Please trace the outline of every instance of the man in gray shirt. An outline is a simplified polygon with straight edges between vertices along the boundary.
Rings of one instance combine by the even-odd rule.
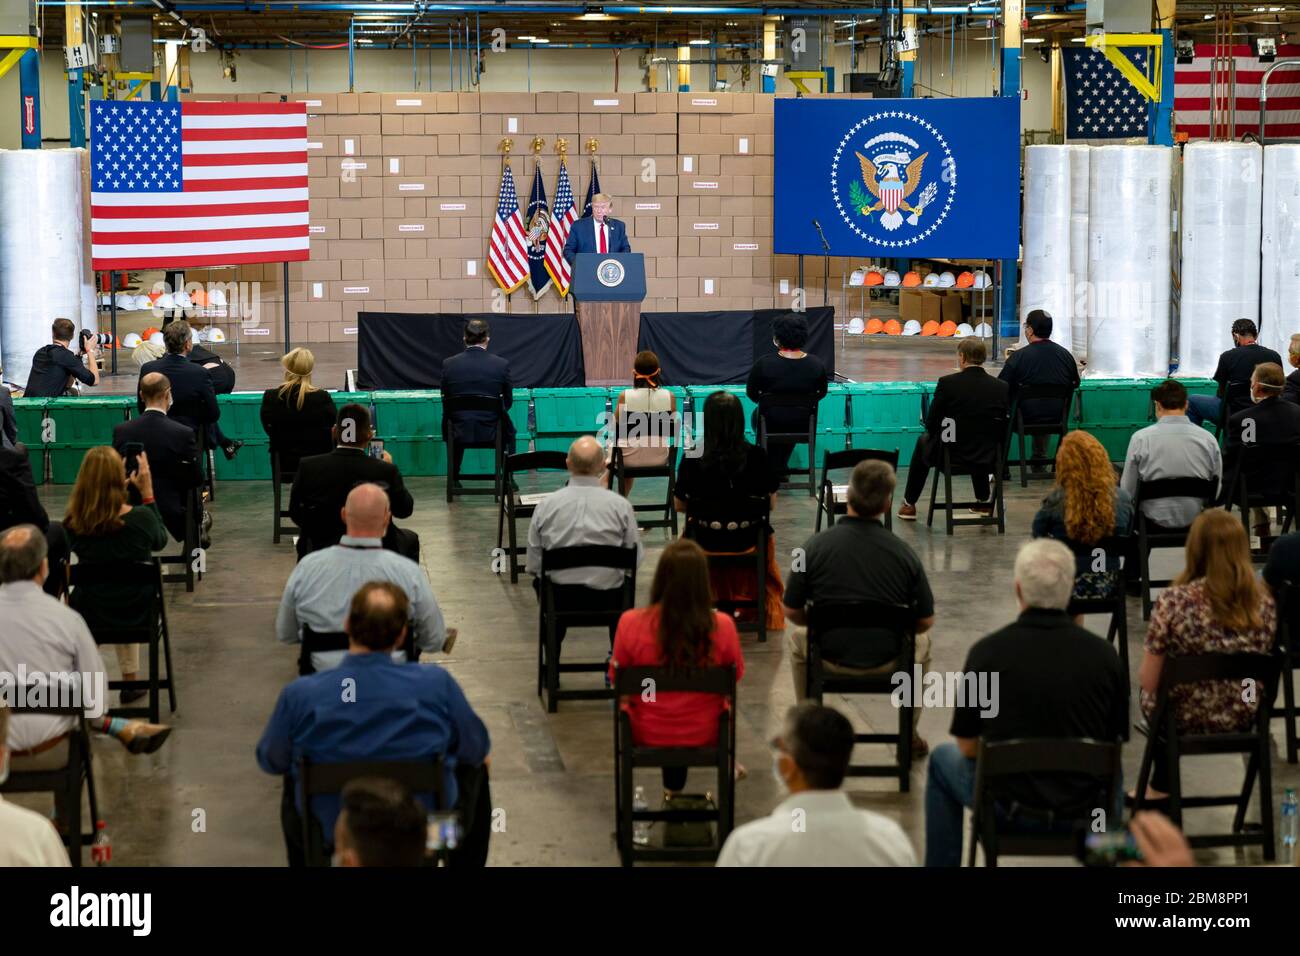
[[[448,631],[423,569],[413,560],[384,548],[382,543],[391,519],[387,493],[376,484],[366,483],[352,489],[341,512],[346,529],[339,544],[305,555],[292,572],[285,588],[277,617],[277,638],[284,644],[300,643],[304,625],[316,633],[342,633],[353,596],[366,582],[381,581],[395,584],[405,592],[411,605],[410,638],[421,651],[449,650],[455,631]],[[312,665],[317,671],[337,667],[346,652],[341,650],[312,654]],[[405,659],[405,652],[400,650],[393,655]]]
[[[540,575],[543,551],[570,547],[602,545],[637,549],[638,564],[643,555],[634,510],[629,500],[603,487],[601,479],[606,466],[602,447],[594,437],[584,436],[574,441],[568,453],[567,464],[570,477],[566,487],[548,495],[539,502],[530,522],[525,570],[535,576]],[[557,599],[566,610],[615,610],[621,607],[622,572],[607,568],[574,568],[556,571],[550,578],[557,589]],[[610,633],[612,641],[615,625],[611,623]],[[561,626],[559,636],[563,639],[564,630]]]
[[[1222,477],[1222,458],[1218,443],[1208,431],[1190,421],[1187,414],[1188,394],[1181,382],[1170,379],[1153,388],[1152,395],[1155,404],[1156,424],[1137,431],[1130,439],[1120,486],[1136,500],[1140,481],[1180,478],[1214,479],[1217,487]],[[1141,508],[1148,519],[1165,528],[1178,529],[1190,526],[1202,509],[1201,502],[1193,498],[1170,498],[1142,503]]]

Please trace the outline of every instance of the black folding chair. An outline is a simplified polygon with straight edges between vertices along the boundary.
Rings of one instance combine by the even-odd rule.
[[[1021,488],[1027,487],[1030,479],[1038,480],[1042,479],[1055,480],[1055,454],[1042,457],[1026,457],[1025,444],[1026,437],[1056,435],[1059,442],[1069,432],[1069,418],[1076,389],[1075,385],[1060,385],[1038,384],[1019,386],[1012,402],[1006,445],[1009,454],[1013,436],[1018,438],[1019,457],[1017,462],[1008,461],[1006,465],[1019,464]],[[1062,407],[1059,419],[1048,422],[1025,422],[1023,406],[1026,401],[1049,401],[1058,401]],[[1033,468],[1045,466],[1051,469],[1038,474],[1031,473],[1026,467]]]
[[[298,666],[300,675],[308,675],[318,672],[313,663],[313,655],[335,652],[347,652],[349,648],[349,637],[344,631],[326,632],[315,632],[310,626],[304,625],[302,630]],[[419,661],[419,651],[413,638],[409,635],[402,648],[408,662]]]
[[[160,722],[160,692],[166,689],[170,711],[174,713],[177,707],[170,642],[159,560],[132,562],[79,562],[69,566],[70,586],[73,590],[84,587],[102,591],[149,587],[152,591],[145,609],[144,623],[137,626],[99,623],[91,613],[86,622],[97,645],[147,645],[148,673],[146,678],[133,680],[116,679],[108,682],[108,690],[127,691],[147,690],[147,706],[113,708],[108,713],[120,717],[145,717],[152,723]],[[165,675],[160,667],[160,651],[165,665]]]
[[[1216,498],[1218,487],[1217,479],[1181,478],[1170,478],[1147,481],[1140,481],[1134,507],[1137,530],[1137,556],[1139,563],[1143,620],[1149,620],[1153,602],[1151,596],[1152,589],[1167,587],[1172,583],[1172,579],[1152,579],[1150,569],[1150,552],[1156,548],[1184,547],[1191,526],[1175,529],[1156,526],[1147,518],[1143,504],[1150,502],[1174,498],[1193,498],[1200,501],[1202,510],[1210,506]]]
[[[638,526],[644,528],[670,528],[674,538],[678,533],[678,516],[674,506],[676,459],[678,448],[679,420],[675,412],[629,412],[625,409],[616,424],[615,442],[611,452],[610,472],[611,488],[624,495],[624,482],[630,479],[667,478],[666,495],[663,505],[652,503],[633,504],[633,511],[639,513],[661,513],[661,517],[649,519],[638,519]],[[628,465],[625,458],[626,451],[633,448],[663,449],[665,453],[664,463],[659,465]],[[628,415],[640,416],[636,421],[649,421],[650,427],[644,430],[628,424]],[[638,431],[648,431],[648,435],[638,435]],[[647,444],[645,439],[653,439],[653,444]]]
[[[609,629],[611,644],[615,627],[623,612],[635,606],[636,547],[590,545],[543,550],[539,578],[539,631],[537,689],[540,698],[545,690],[548,713],[556,713],[559,700],[608,699],[614,694],[610,688],[560,689],[560,673],[604,673],[609,661],[596,662],[562,663],[558,624],[567,627],[605,627]],[[551,574],[568,569],[610,569],[623,572],[624,586],[613,590],[616,602],[611,595],[611,608],[607,610],[579,610],[563,608]]]
[[[99,818],[93,771],[93,755],[82,707],[56,704],[25,705],[9,707],[10,715],[32,715],[70,717],[75,719],[75,725],[68,733],[68,759],[63,767],[46,770],[10,770],[9,776],[0,786],[0,794],[49,793],[54,795],[60,823],[63,827],[62,840],[69,853],[69,861],[74,868],[82,865],[81,848],[93,844],[96,834],[95,825]],[[87,792],[90,832],[83,832],[81,795],[83,784]]]
[[[806,393],[765,393],[759,397],[757,415],[757,433],[758,445],[766,451],[770,442],[795,446],[805,443],[808,447],[808,461],[805,480],[783,482],[780,486],[781,490],[806,488],[810,496],[816,496],[815,452],[818,399]],[[806,412],[808,424],[806,431],[773,431],[768,427],[766,416],[773,409],[794,409]]]
[[[752,599],[720,599],[715,602],[716,609],[734,616],[737,610],[756,609],[756,622],[735,622],[739,631],[756,631],[760,643],[767,640],[766,609],[766,594],[768,547],[771,531],[769,523],[770,500],[765,496],[713,501],[690,499],[687,503],[685,537],[696,541],[706,553],[710,568],[753,567],[756,581],[756,596]]]
[[[999,855],[1028,856],[1077,856],[1081,831],[1089,824],[1091,811],[1099,806],[1109,814],[1116,805],[1122,784],[1121,743],[1082,738],[1039,738],[989,742],[981,737],[978,747],[968,865],[975,866],[977,845],[983,844],[987,866],[996,867]],[[1003,813],[1012,815],[1011,821],[999,819],[998,784],[1010,776],[1083,775],[1098,778],[1098,799],[1088,807],[1058,814],[1049,808],[1002,807]],[[1045,826],[1040,832],[1025,832],[1014,827],[1014,817],[1022,814]]]
[[[1251,402],[1251,386],[1249,381],[1230,381],[1218,389],[1217,395],[1221,400],[1220,412],[1218,418],[1214,424],[1215,435],[1222,446],[1226,440],[1228,429],[1228,421],[1234,413],[1250,406]]]
[[[1129,671],[1128,631],[1125,581],[1123,563],[1131,548],[1131,537],[1110,536],[1090,547],[1081,545],[1075,554],[1082,552],[1091,562],[1099,562],[1103,565],[1098,571],[1105,571],[1109,578],[1111,594],[1107,597],[1095,598],[1072,597],[1066,613],[1072,616],[1095,614],[1109,614],[1110,618],[1107,630],[1107,641],[1113,643],[1122,663],[1126,675]]]
[[[1233,450],[1235,458],[1230,479],[1223,488],[1226,510],[1238,507],[1247,536],[1251,534],[1251,509],[1279,507],[1282,520],[1281,534],[1287,533],[1295,521],[1300,495],[1300,446],[1288,443],[1248,443]],[[1255,560],[1266,560],[1269,547],[1276,535],[1260,541],[1260,547],[1251,553]]]
[[[1278,626],[1277,648],[1280,655],[1280,668],[1279,683],[1283,703],[1280,708],[1275,706],[1271,716],[1280,718],[1284,721],[1287,763],[1296,764],[1300,748],[1297,725],[1300,715],[1297,709],[1295,686],[1295,675],[1300,663],[1300,587],[1288,581],[1274,591],[1277,602]]]
[[[891,451],[875,449],[852,449],[824,452],[821,480],[819,487],[815,531],[821,531],[823,514],[829,527],[834,525],[836,516],[847,514],[847,495],[841,496],[831,478],[831,471],[851,470],[862,461],[871,460],[884,461],[897,472],[899,452],[896,448]],[[884,515],[884,525],[892,530],[892,508],[887,508]]]
[[[952,423],[956,436],[954,441],[943,441],[943,431],[939,434],[942,453],[932,481],[927,527],[931,527],[936,506],[945,512],[947,534],[952,535],[957,525],[994,525],[1000,534],[1005,533],[1005,508],[1003,491],[1004,441],[1006,434],[1006,419],[1001,416],[972,414],[955,417]],[[959,476],[974,476],[980,474],[991,475],[991,498],[990,502],[954,500],[952,478]],[[954,518],[954,512],[960,508],[974,508],[978,506],[991,507],[991,514],[965,518]],[[941,476],[944,484],[945,499],[936,505],[936,496]]]
[[[312,809],[312,798],[320,796],[337,796],[353,780],[364,778],[388,779],[402,784],[410,794],[433,793],[435,807],[440,810],[446,807],[444,796],[444,762],[441,754],[421,760],[379,760],[313,764],[304,756],[299,763],[299,786],[302,796],[301,819],[305,864],[309,867],[329,867],[331,862],[322,828]]]
[[[734,666],[705,668],[688,675],[671,673],[667,669],[655,667],[615,668],[614,683],[614,731],[616,838],[621,864],[630,868],[635,862],[684,861],[709,862],[715,860],[734,825],[734,806],[736,673]],[[655,694],[683,692],[713,694],[722,698],[716,742],[710,747],[653,747],[636,744],[628,707],[646,706],[640,703],[646,687],[653,687]],[[718,795],[716,809],[635,810],[633,774],[636,767],[711,767],[716,769]],[[672,823],[713,822],[717,828],[715,844],[707,847],[637,847],[633,840],[635,823],[656,821]]]
[[[282,467],[280,452],[272,447],[271,458],[273,493],[273,543],[279,544],[282,535],[292,535],[298,533],[298,528],[291,522],[285,524],[285,519],[290,518],[290,513],[283,505],[283,485],[292,485],[296,472],[285,472]]]
[[[896,691],[895,673],[903,673],[912,679],[915,662],[916,616],[914,608],[875,602],[812,604],[808,608],[806,697],[820,704],[825,693],[891,695]],[[861,632],[867,629],[889,629],[896,637],[897,656],[890,672],[870,675],[847,675],[827,672],[824,667],[822,643],[831,631],[846,630]],[[898,733],[855,733],[855,742],[892,744],[896,747],[897,760],[888,764],[850,764],[845,775],[856,777],[897,777],[900,792],[909,792],[914,723],[912,698],[905,695],[903,704],[898,707]]]
[[[185,536],[179,554],[159,555],[157,559],[163,567],[178,566],[179,570],[163,574],[162,582],[170,584],[184,583],[187,592],[193,592],[196,580],[202,581],[200,555],[195,553],[199,549],[201,537],[200,521],[203,513],[199,486],[186,493],[185,528]]]
[[[504,491],[499,500],[497,549],[507,557],[511,583],[516,583],[520,572],[524,571],[524,565],[516,559],[526,553],[526,547],[519,547],[517,523],[520,518],[530,518],[536,510],[536,503],[525,503],[517,498],[518,487],[514,475],[529,471],[552,471],[567,472],[567,454],[560,451],[539,451],[526,453],[505,455],[502,480]],[[509,547],[504,547],[504,537],[508,527]]]
[[[443,413],[446,426],[446,440],[448,460],[448,471],[446,501],[451,504],[455,496],[492,494],[496,500],[501,494],[505,452],[504,445],[506,414],[503,401],[500,396],[451,396],[443,394]],[[497,417],[494,441],[466,443],[457,441],[455,437],[454,415],[465,412],[493,412]],[[494,470],[493,474],[481,473],[463,473],[459,471],[458,449],[479,449],[490,448],[494,450]],[[460,484],[462,480],[481,481],[492,481],[492,488],[465,487]]]
[[[1181,828],[1183,808],[1236,806],[1231,833],[1188,835],[1191,847],[1245,846],[1261,845],[1266,862],[1275,860],[1269,725],[1281,660],[1278,654],[1235,654],[1215,653],[1181,657],[1165,656],[1155,706],[1148,726],[1138,725],[1138,730],[1147,736],[1137,783],[1135,810],[1143,809],[1156,749],[1163,746],[1169,773],[1169,818]],[[1209,680],[1229,681],[1241,687],[1244,681],[1254,681],[1257,692],[1258,709],[1249,729],[1224,733],[1189,733],[1178,730],[1177,703],[1171,699],[1173,689]],[[1182,794],[1180,760],[1185,756],[1233,753],[1249,756],[1243,787],[1238,794],[1191,796]],[[1247,831],[1245,819],[1257,775],[1259,779],[1261,827]]]

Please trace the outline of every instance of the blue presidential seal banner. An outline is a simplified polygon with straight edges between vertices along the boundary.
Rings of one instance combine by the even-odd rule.
[[[834,255],[888,257],[1019,258],[1019,102],[1014,97],[939,100],[877,100],[777,99],[775,103],[775,161],[774,252],[781,254],[823,254],[820,226]]]

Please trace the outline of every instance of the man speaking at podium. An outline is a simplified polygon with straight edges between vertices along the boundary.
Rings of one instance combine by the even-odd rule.
[[[591,208],[593,216],[577,220],[569,232],[563,251],[564,258],[571,264],[578,253],[627,253],[631,251],[627,236],[625,224],[608,216],[613,200],[605,193],[596,193],[592,198]]]

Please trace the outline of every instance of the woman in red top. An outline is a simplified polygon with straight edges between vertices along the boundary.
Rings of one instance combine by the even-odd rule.
[[[744,663],[735,624],[729,616],[713,610],[707,559],[703,550],[693,541],[677,538],[664,549],[653,578],[649,607],[630,610],[622,614],[615,637],[610,673],[612,681],[615,667],[662,666],[676,673],[705,667],[735,665],[738,682],[744,674]],[[659,747],[700,747],[716,743],[718,717],[724,704],[717,695],[691,692],[666,692],[648,702],[636,696],[625,699],[622,704],[629,712],[634,738],[638,744]],[[688,769],[663,767],[664,788],[674,793],[684,788]]]

